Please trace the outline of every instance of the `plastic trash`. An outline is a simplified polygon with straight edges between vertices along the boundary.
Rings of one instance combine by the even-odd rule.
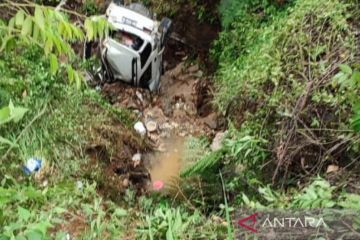
[[[158,191],[162,189],[164,186],[164,182],[160,180],[158,180],[154,182],[153,185],[153,189]]]
[[[42,160],[34,157],[28,159],[23,169],[25,173],[25,174],[29,175],[35,172],[37,172],[41,169],[42,165]]]
[[[147,131],[148,130],[151,134],[151,132],[155,132],[157,129],[157,123],[154,121],[148,121],[146,124]]]
[[[133,161],[141,161],[141,159],[142,155],[139,153],[137,153],[133,155],[132,160]]]
[[[134,128],[138,134],[139,133],[141,136],[145,136],[145,135],[147,131],[143,123],[139,121],[140,122],[137,122],[134,126]]]

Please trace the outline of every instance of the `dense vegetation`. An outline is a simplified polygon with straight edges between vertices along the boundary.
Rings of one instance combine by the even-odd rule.
[[[182,173],[181,187],[184,199],[174,201],[170,189],[168,194],[151,193],[140,197],[131,188],[120,196],[100,192],[106,185],[100,166],[88,167],[93,164],[85,149],[100,140],[112,151],[121,145],[113,144],[112,129],[115,125],[129,137],[136,139],[130,129],[134,120],[127,110],[115,108],[105,101],[97,91],[86,86],[82,73],[90,63],[81,60],[76,51],[76,42],[102,38],[107,34],[109,26],[100,18],[85,17],[99,11],[94,1],[85,1],[79,12],[57,11],[51,6],[37,5],[30,1],[4,1],[1,6],[0,35],[0,239],[68,239],[68,233],[79,239],[234,239],[230,216],[234,209],[241,207],[258,208],[318,208],[333,207],[360,210],[359,175],[360,127],[360,43],[359,39],[360,5],[356,0],[294,0],[290,1],[252,0],[222,0],[219,6],[222,30],[211,51],[211,56],[217,63],[214,103],[229,121],[227,135],[221,150],[210,151],[208,138],[188,138],[187,153],[184,157],[189,163]],[[206,11],[202,1],[143,1],[160,14],[176,15],[183,4],[194,4],[200,21],[215,21]],[[25,176],[22,169],[25,161],[32,156],[42,156],[45,175]],[[43,2],[55,6],[59,1]]]

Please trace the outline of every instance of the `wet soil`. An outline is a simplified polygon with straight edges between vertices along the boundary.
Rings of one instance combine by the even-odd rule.
[[[161,80],[161,89],[159,94],[151,93],[145,89],[131,87],[119,82],[103,85],[102,92],[105,97],[115,106],[132,110],[137,117],[146,127],[151,123],[156,124],[155,128],[148,131],[145,137],[152,147],[152,151],[148,152],[141,152],[142,156],[141,160],[145,167],[149,170],[152,182],[160,180],[166,184],[171,182],[173,178],[178,176],[182,165],[182,156],[183,144],[187,136],[205,136],[211,139],[222,127],[219,120],[220,118],[211,104],[212,97],[211,92],[211,79],[202,72],[197,64],[189,65],[186,61],[182,61],[173,68],[166,71]],[[116,174],[124,174],[127,170],[119,173],[110,166]]]

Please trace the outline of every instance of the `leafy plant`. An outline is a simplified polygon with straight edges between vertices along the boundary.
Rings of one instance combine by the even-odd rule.
[[[11,122],[17,123],[23,118],[28,109],[21,107],[15,107],[12,102],[11,100],[9,104],[7,107],[0,108],[0,127],[4,124],[13,121]],[[10,145],[10,146],[14,145],[14,143],[0,135],[0,149],[2,144]]]
[[[2,29],[4,29],[1,44],[0,52],[6,50],[10,50],[21,42],[38,45],[42,49],[49,60],[51,73],[56,74],[62,64],[66,70],[70,83],[75,83],[76,87],[80,88],[83,79],[81,74],[73,69],[75,55],[70,43],[77,41],[83,41],[85,37],[89,40],[105,37],[108,33],[110,27],[105,18],[99,17],[94,17],[86,18],[84,26],[85,32],[78,26],[70,22],[66,14],[79,15],[66,9],[65,14],[48,6],[39,5],[31,3],[23,4],[12,3],[6,0],[4,6],[10,8],[14,5],[19,9],[15,14]],[[27,8],[33,9],[33,14],[30,14]]]
[[[180,207],[175,208],[171,208],[166,206],[160,206],[155,209],[152,214],[146,214],[143,216],[145,220],[144,224],[138,229],[139,234],[141,239],[147,239],[151,240],[162,239],[170,240],[201,239],[218,239],[216,233],[213,234],[211,228],[215,227],[208,223],[204,217],[197,211],[190,213]],[[216,229],[213,229],[214,233]]]
[[[302,193],[297,196],[294,197],[294,201],[292,203],[292,207],[297,208],[330,208],[335,206],[336,202],[332,199],[333,197],[333,193],[334,187],[331,187],[329,183],[325,180],[319,177],[318,177],[307,187],[302,191]]]

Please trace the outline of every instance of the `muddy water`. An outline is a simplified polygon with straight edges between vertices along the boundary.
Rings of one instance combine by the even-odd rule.
[[[164,186],[165,188],[170,185],[177,181],[178,177],[179,177],[182,165],[182,158],[184,150],[184,138],[173,138],[168,140],[165,146],[166,148],[166,152],[153,153],[148,157],[151,163],[150,172],[152,182],[159,181],[164,182]]]

